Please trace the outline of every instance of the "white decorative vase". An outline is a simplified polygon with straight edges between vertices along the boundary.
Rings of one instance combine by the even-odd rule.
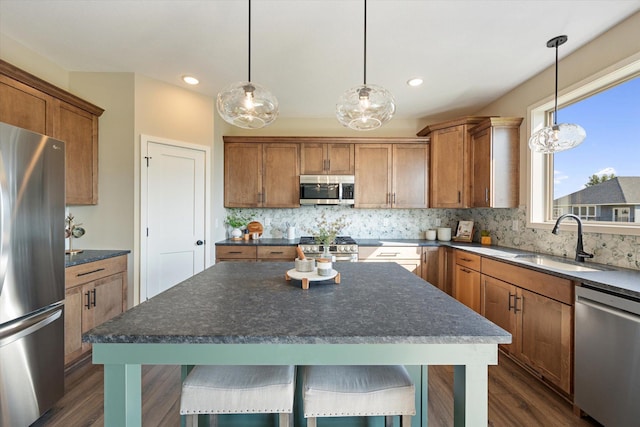
[[[235,228],[231,231],[231,235],[232,239],[240,239],[242,236],[242,232],[239,228]]]

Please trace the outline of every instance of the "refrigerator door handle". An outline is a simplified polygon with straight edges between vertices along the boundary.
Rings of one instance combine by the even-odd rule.
[[[6,326],[0,327],[0,347],[7,345],[19,339],[31,334],[48,325],[58,319],[62,316],[64,303],[60,302],[52,306],[48,309],[21,320],[12,323]]]

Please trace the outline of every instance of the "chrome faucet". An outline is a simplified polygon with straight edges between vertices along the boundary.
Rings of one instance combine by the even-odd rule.
[[[579,262],[584,262],[585,258],[593,258],[594,254],[586,253],[583,247],[582,226],[582,222],[580,218],[576,215],[572,214],[563,214],[558,218],[552,231],[552,233],[557,235],[559,230],[559,225],[563,219],[568,217],[576,220],[578,225],[577,232],[577,240],[576,255],[575,260]]]

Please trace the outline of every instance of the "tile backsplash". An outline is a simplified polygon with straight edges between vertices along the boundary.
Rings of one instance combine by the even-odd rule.
[[[347,218],[348,224],[341,234],[363,239],[423,239],[425,230],[439,226],[455,228],[459,220],[474,220],[476,229],[475,241],[479,241],[479,229],[490,230],[494,245],[573,258],[576,244],[576,233],[563,231],[558,235],[554,235],[548,230],[526,228],[525,209],[358,209],[334,206],[307,206],[296,209],[238,209],[244,213],[251,214],[253,219],[261,222],[264,227],[264,237],[287,238],[287,224],[296,227],[296,237],[313,234],[317,219],[321,213],[325,211],[328,221],[343,216]],[[587,252],[594,254],[593,262],[640,270],[640,237],[594,233],[583,233],[584,247]]]

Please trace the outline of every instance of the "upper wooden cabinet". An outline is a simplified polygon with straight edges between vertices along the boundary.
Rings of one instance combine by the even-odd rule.
[[[471,207],[515,208],[519,205],[519,147],[520,137],[519,130],[522,118],[491,117],[483,121],[470,130],[472,155],[472,194]]]
[[[267,143],[247,142],[250,138],[242,137],[225,137],[224,174],[224,207],[299,207],[299,145],[288,143]]]
[[[466,117],[464,118],[432,125],[426,127],[418,133],[418,136],[430,135],[431,141],[431,152],[430,175],[431,179],[430,196],[430,207],[437,208],[465,208],[471,206],[471,154],[469,130],[487,117]]]
[[[300,149],[300,158],[301,174],[306,175],[317,175],[321,174],[338,175],[353,175],[355,167],[354,158],[354,144],[332,143],[302,143]]]
[[[355,151],[356,164],[355,171],[355,207],[364,208],[428,208],[428,177],[429,147],[427,143],[421,144],[356,144]]]
[[[66,205],[90,205],[97,204],[98,198],[98,118],[104,110],[42,80],[0,59],[0,121],[53,137],[65,141],[66,165]]]

